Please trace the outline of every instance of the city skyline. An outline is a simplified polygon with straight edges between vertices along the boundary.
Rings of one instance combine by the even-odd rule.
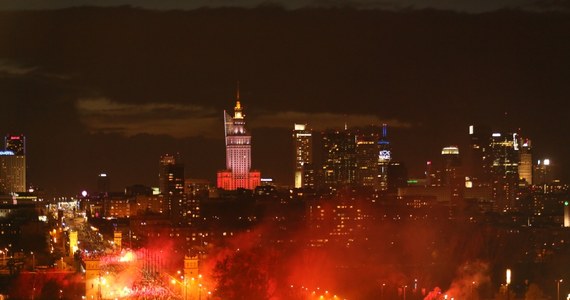
[[[158,182],[156,160],[165,153],[181,153],[188,178],[205,178],[215,183],[216,171],[224,167],[223,127],[220,112],[232,106],[236,80],[241,82],[242,101],[248,112],[248,122],[254,141],[252,166],[281,184],[293,184],[294,158],[292,152],[291,130],[294,123],[307,124],[317,131],[333,128],[388,124],[393,157],[406,163],[412,177],[420,175],[425,161],[436,159],[442,147],[450,145],[467,146],[469,124],[484,124],[500,132],[520,130],[533,141],[533,157],[550,159],[559,166],[561,180],[568,181],[568,143],[562,142],[566,126],[562,108],[569,92],[567,84],[570,42],[559,38],[570,26],[567,15],[501,11],[483,14],[419,11],[396,12],[337,10],[287,11],[271,8],[161,12],[124,8],[87,8],[50,11],[0,13],[0,82],[4,106],[0,128],[4,133],[23,134],[27,139],[28,182],[52,193],[72,194],[96,185],[98,173],[108,172],[113,191],[137,183],[156,186]]]

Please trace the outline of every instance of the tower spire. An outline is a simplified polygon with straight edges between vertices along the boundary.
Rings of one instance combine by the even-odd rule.
[[[234,118],[238,119],[242,119],[244,116],[242,113],[242,109],[240,101],[240,93],[239,84],[239,80],[237,81],[236,98],[236,104],[234,112]]]
[[[237,102],[241,101],[240,100],[240,94],[239,79],[237,82],[236,98]]]

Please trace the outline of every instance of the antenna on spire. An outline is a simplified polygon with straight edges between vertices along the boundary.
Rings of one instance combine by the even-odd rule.
[[[240,94],[239,79],[237,82],[236,100],[239,101],[240,99]]]
[[[386,138],[387,136],[387,125],[385,122],[383,125],[382,132],[383,138]]]

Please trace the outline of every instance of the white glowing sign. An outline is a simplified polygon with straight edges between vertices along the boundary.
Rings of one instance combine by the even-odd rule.
[[[306,126],[305,124],[294,124],[294,130],[305,130]]]
[[[7,156],[15,155],[14,154],[14,152],[12,151],[7,150],[5,151],[0,151],[0,155]]]
[[[380,160],[390,160],[391,156],[391,154],[389,150],[383,150],[379,152],[379,156]]]

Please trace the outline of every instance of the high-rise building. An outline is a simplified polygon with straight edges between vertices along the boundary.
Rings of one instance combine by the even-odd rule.
[[[461,161],[459,155],[459,150],[457,146],[449,146],[443,148],[441,153],[443,158],[442,180],[441,181],[442,186],[449,187],[451,194],[451,200],[460,200],[463,196],[463,189],[465,185],[463,173],[461,169]]]
[[[97,184],[97,192],[101,194],[109,193],[110,191],[110,181],[109,177],[107,173],[101,173],[98,175]]]
[[[491,131],[488,127],[469,125],[470,151],[468,151],[467,160],[465,173],[470,179],[471,184],[475,187],[480,186],[490,186],[491,179],[490,172],[490,158],[489,147],[491,135]]]
[[[238,89],[236,105],[234,109],[234,115],[233,117],[224,110],[225,133],[226,155],[226,169],[222,170],[217,173],[217,187],[227,190],[235,190],[241,188],[253,190],[260,185],[261,179],[260,171],[255,171],[251,169],[251,136],[247,131],[245,125],[245,116],[240,102]]]
[[[322,165],[323,177],[323,182],[326,187],[337,187],[355,184],[356,167],[355,152],[356,143],[354,134],[346,129],[344,130],[330,130],[322,133],[323,167]]]
[[[460,161],[459,154],[459,150],[457,146],[449,146],[442,149],[441,153],[443,160],[442,185],[447,186],[451,186],[455,184],[457,180],[461,177],[459,173]]]
[[[378,167],[379,174],[378,175],[378,186],[377,184],[378,189],[384,191],[388,189],[388,169],[390,162],[392,158],[392,155],[390,147],[390,143],[387,138],[387,124],[383,124],[382,133],[382,137],[378,143],[379,144]]]
[[[490,165],[490,170],[493,192],[494,208],[497,210],[506,210],[514,207],[519,178],[518,170],[519,158],[519,153],[518,134],[493,133],[491,137],[491,141],[489,145]]]
[[[378,180],[378,162],[379,144],[378,146],[379,137],[378,133],[374,131],[368,132],[364,130],[356,133],[356,146],[355,153],[357,171],[356,169],[356,183],[360,186],[376,187]]]
[[[293,138],[294,140],[295,164],[294,185],[295,188],[299,188],[308,187],[309,183],[305,178],[310,173],[309,167],[312,166],[312,160],[313,162],[312,153],[313,149],[312,142],[312,134],[311,130],[307,128],[307,124],[294,124]]]
[[[184,164],[180,163],[176,157],[172,155],[166,154],[161,157],[159,163],[159,187],[160,193],[165,195],[182,194],[184,191]]]
[[[532,166],[532,161],[531,142],[529,139],[525,139],[521,138],[519,142],[519,160],[518,171],[520,179],[526,183],[526,185],[533,185]]]
[[[406,166],[401,162],[391,161],[388,166],[387,173],[388,171],[388,192],[396,192],[400,188],[407,187],[408,178],[408,174]]]
[[[0,151],[0,194],[8,194],[26,191],[26,159],[25,152],[26,154],[25,137],[22,135],[17,136],[15,135],[7,135],[5,138],[5,144],[4,151]]]
[[[26,148],[25,137],[24,135],[7,135],[5,138],[5,150],[7,151],[11,151],[17,156],[25,156],[26,152]]]
[[[551,162],[550,159],[545,159],[541,160],[538,160],[537,164],[534,167],[533,180],[533,184],[536,185],[541,185],[548,184],[552,183],[554,179],[553,175]]]

